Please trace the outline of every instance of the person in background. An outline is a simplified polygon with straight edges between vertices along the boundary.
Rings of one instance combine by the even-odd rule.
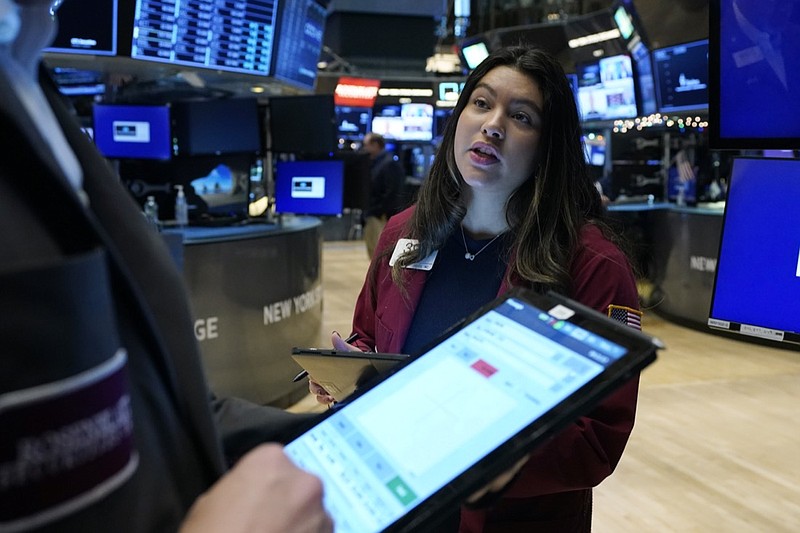
[[[372,259],[378,238],[389,217],[395,214],[404,207],[404,201],[405,173],[402,166],[386,148],[386,143],[384,137],[376,133],[368,133],[365,137],[363,143],[363,149],[368,153],[371,160],[370,174],[371,182],[368,206],[364,214],[364,236],[368,256]]]
[[[0,328],[0,531],[43,530],[65,532],[109,531],[150,533],[158,531],[294,532],[325,533],[333,530],[323,506],[321,480],[293,466],[279,444],[263,444],[291,415],[240,401],[215,399],[207,389],[184,284],[161,238],[145,220],[135,202],[75,120],[40,64],[41,52],[55,34],[55,10],[60,0],[0,0],[0,212],[3,222],[0,234],[0,304],[4,310]],[[240,460],[228,471],[225,459]],[[231,448],[223,450],[221,436]]]
[[[496,50],[470,74],[447,126],[429,177],[423,182],[416,204],[390,219],[379,240],[374,258],[354,310],[353,329],[358,339],[349,345],[337,335],[331,336],[334,348],[414,354],[449,327],[515,285],[541,291],[554,290],[606,314],[622,309],[621,320],[640,328],[639,300],[633,269],[606,222],[603,203],[586,166],[578,112],[563,68],[550,54],[538,48],[516,46]],[[450,518],[450,530],[464,532],[591,531],[592,488],[612,473],[621,457],[634,423],[638,386],[638,376],[550,441],[536,450],[501,495],[485,505],[464,507]],[[322,404],[331,399],[317,382],[310,381],[310,389]]]

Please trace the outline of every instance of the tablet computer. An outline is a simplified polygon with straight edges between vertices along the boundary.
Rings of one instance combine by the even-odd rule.
[[[552,292],[544,295],[516,288],[449,329],[443,336],[337,406],[285,446],[286,454],[300,467],[319,476],[324,484],[324,505],[334,520],[336,533],[371,533],[385,531],[409,531],[442,515],[590,409],[655,359],[660,341]]]
[[[342,401],[358,389],[368,383],[373,379],[383,374],[408,357],[406,354],[398,354],[335,350],[311,348],[302,348],[294,347],[292,351],[292,358],[319,384],[338,402]]]

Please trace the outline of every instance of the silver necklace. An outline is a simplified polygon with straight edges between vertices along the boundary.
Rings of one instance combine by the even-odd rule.
[[[465,252],[465,259],[472,261],[483,251],[502,235],[502,233],[498,234],[482,247],[481,249],[474,253],[470,252],[466,242],[465,233],[464,235],[463,225],[460,225],[462,236],[462,240],[464,244]]]

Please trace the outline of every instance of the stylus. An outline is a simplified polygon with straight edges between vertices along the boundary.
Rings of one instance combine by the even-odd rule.
[[[299,381],[304,378],[308,376],[308,372],[305,370],[303,370],[294,377],[292,381],[295,382]],[[354,333],[347,338],[343,341],[348,344],[354,341],[359,337],[358,333]]]

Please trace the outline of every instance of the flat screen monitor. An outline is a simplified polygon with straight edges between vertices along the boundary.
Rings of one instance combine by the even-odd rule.
[[[151,159],[166,160],[170,158],[172,152],[170,122],[170,109],[166,106],[132,105],[97,104],[93,105],[93,124],[94,140],[99,150],[105,157],[114,158]]]
[[[603,58],[594,62],[576,65],[578,78],[578,103],[583,121],[613,120],[637,117],[637,106],[632,62],[630,56],[622,54]]]
[[[227,2],[179,2],[167,4],[145,0],[136,0],[131,47],[131,58],[135,59],[262,76],[269,76],[276,39],[278,0]]]
[[[300,88],[310,90],[314,88],[317,74],[317,65],[322,47],[327,10],[315,0],[291,0],[281,2],[278,30],[277,50],[274,56],[272,76],[279,80]]]
[[[311,154],[329,154],[337,149],[337,124],[333,94],[276,97],[269,100],[269,115],[268,126],[271,142],[271,151],[278,153]]]
[[[277,213],[288,213],[325,216],[330,215],[341,215],[343,207],[344,175],[344,162],[340,160],[326,160],[322,161],[279,161],[276,166],[275,181],[275,209]]]
[[[43,50],[47,52],[94,55],[101,56],[113,56],[117,54],[117,32],[118,0],[81,0],[64,2],[57,10],[58,31],[51,45]]]
[[[785,229],[800,227],[800,159],[734,158],[732,166],[708,324],[711,327],[772,340],[797,342],[800,338],[800,244],[796,232]]]
[[[450,107],[442,108],[437,107],[434,111],[434,138],[439,139],[443,137],[445,129],[454,110],[455,109]]]
[[[402,141],[430,141],[433,137],[433,128],[434,106],[426,103],[406,103],[376,107],[373,114],[371,131],[383,135],[387,140]]]
[[[620,34],[624,40],[629,40],[633,35],[635,31],[635,27],[631,16],[623,5],[619,5],[614,9],[613,16],[614,20],[620,32]]]
[[[709,104],[709,118],[714,127],[708,129],[711,149],[800,149],[800,53],[800,7],[794,2],[751,0],[724,1],[712,0],[709,4],[709,71],[713,97]],[[768,35],[770,39],[758,39],[757,35]]]
[[[656,92],[659,112],[665,113],[692,110],[708,109],[708,39],[656,49],[653,53],[653,58],[656,81]]]
[[[335,106],[337,125],[337,130],[339,139],[344,140],[362,140],[369,131],[371,121],[372,109],[365,107]]]
[[[653,71],[652,57],[649,48],[640,40],[629,43],[629,50],[631,53],[638,83],[636,84],[638,89],[637,98],[640,114],[645,115],[649,115],[657,112],[657,105],[656,92]]]
[[[593,166],[601,167],[605,165],[606,155],[606,147],[607,145],[605,137],[601,135],[590,134],[590,135],[582,135],[586,153],[587,163]]]
[[[90,96],[103,95],[106,89],[105,76],[102,72],[97,71],[72,68],[58,67],[53,67],[51,74],[61,94],[68,96]]]
[[[227,98],[214,100],[175,102],[172,106],[173,113],[174,151],[175,156],[215,155],[245,153],[258,154],[261,150],[261,116],[256,98]]]

